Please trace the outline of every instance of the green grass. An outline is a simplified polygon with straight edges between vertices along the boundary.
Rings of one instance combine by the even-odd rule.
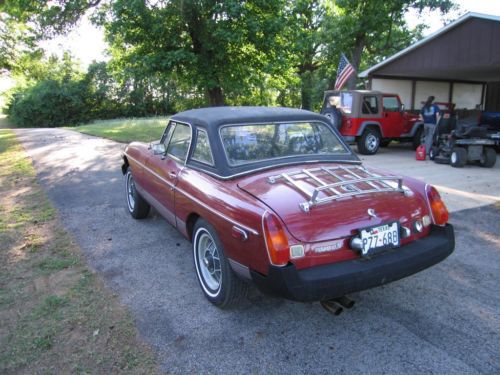
[[[137,337],[136,329],[131,318],[115,296],[108,291],[97,277],[90,271],[73,239],[60,225],[56,211],[39,185],[31,161],[22,148],[12,131],[3,128],[0,132],[0,374],[29,373],[110,373],[154,374],[158,372],[153,354]]]
[[[134,118],[124,119],[100,120],[89,124],[68,128],[76,131],[87,134],[110,139],[116,141],[126,143],[136,141],[149,142],[160,139],[168,121],[168,117],[155,117],[151,118]]]

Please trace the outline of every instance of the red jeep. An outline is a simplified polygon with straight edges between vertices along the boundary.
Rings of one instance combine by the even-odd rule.
[[[325,115],[341,133],[347,142],[356,142],[359,153],[368,155],[375,154],[380,146],[385,147],[393,140],[404,142],[412,142],[414,150],[420,145],[423,129],[423,123],[419,120],[419,116],[404,111],[404,106],[397,94],[389,94],[376,91],[352,90],[350,91],[325,91],[321,114]]]

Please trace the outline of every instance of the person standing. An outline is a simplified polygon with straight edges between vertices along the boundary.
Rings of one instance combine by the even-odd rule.
[[[429,96],[427,100],[421,110],[421,116],[423,120],[424,124],[424,143],[426,151],[428,155],[432,145],[434,132],[439,118],[440,109],[437,105],[433,103],[435,98],[434,96]]]

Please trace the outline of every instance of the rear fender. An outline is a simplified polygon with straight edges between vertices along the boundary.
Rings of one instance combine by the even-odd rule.
[[[382,128],[378,122],[372,121],[366,121],[360,124],[357,134],[357,136],[361,136],[365,130],[365,129],[369,127],[373,127],[378,129],[382,137],[384,137],[384,132],[383,134]]]
[[[423,128],[424,123],[420,121],[414,124],[410,132],[403,134],[401,134],[402,139],[403,138],[407,137],[411,138],[414,137],[417,132],[420,128]]]

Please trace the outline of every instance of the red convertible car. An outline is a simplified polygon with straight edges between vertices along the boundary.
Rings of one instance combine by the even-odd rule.
[[[160,141],[151,145],[135,142],[129,144],[124,153],[122,170],[125,176],[127,208],[134,219],[144,219],[152,206],[193,244],[194,265],[201,289],[210,302],[221,307],[228,306],[244,295],[250,281],[263,291],[298,301],[341,301],[346,294],[381,285],[413,274],[439,262],[451,254],[454,248],[454,231],[448,220],[448,212],[435,188],[417,180],[365,167],[324,116],[307,111],[287,108],[245,107],[217,107],[191,110],[172,116]]]

